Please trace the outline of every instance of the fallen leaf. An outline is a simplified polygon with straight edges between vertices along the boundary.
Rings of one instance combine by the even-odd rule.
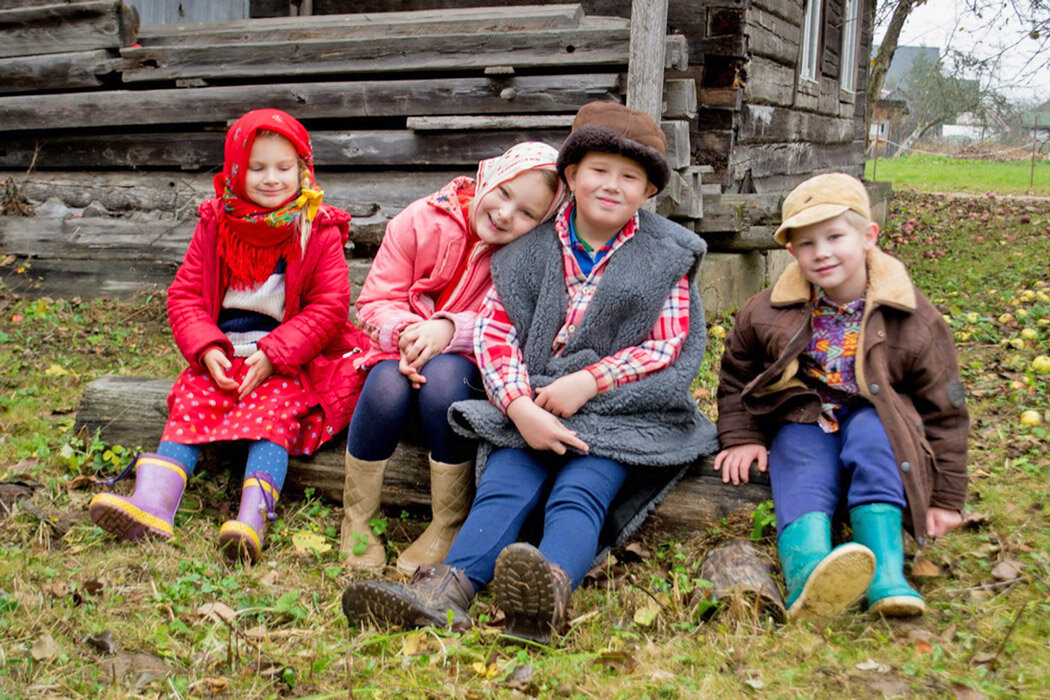
[[[50,661],[59,657],[61,653],[61,648],[51,635],[47,631],[31,644],[30,653],[33,659],[37,661]]]
[[[320,554],[331,550],[332,546],[322,534],[306,530],[301,530],[292,534],[291,538],[293,546],[297,554],[303,555],[307,555],[313,552]]]
[[[93,476],[87,475],[78,475],[67,482],[66,487],[70,490],[80,489],[97,484],[100,480]]]
[[[638,561],[643,561],[648,559],[651,555],[650,551],[644,547],[640,542],[632,542],[624,548],[624,554],[630,554],[637,558]]]
[[[981,693],[959,682],[952,682],[951,685],[954,700],[985,700],[985,696]]]
[[[534,672],[530,664],[522,664],[514,667],[514,668],[505,680],[506,684],[513,688],[524,691],[531,686]]]
[[[190,686],[190,690],[195,693],[201,693],[211,695],[216,695],[224,693],[227,689],[228,685],[228,681],[224,678],[212,677],[199,680]]]
[[[270,587],[277,585],[280,580],[280,573],[276,570],[271,570],[259,579],[260,584]]]
[[[654,603],[650,604],[636,610],[633,619],[636,624],[645,627],[651,626],[662,609]]]
[[[45,371],[45,375],[50,376],[73,376],[71,372],[59,365],[55,364],[51,364]]]
[[[992,661],[996,658],[996,654],[985,652],[977,652],[972,656],[972,661],[977,664],[984,664],[988,663]]]
[[[406,635],[403,639],[400,654],[404,657],[418,655],[421,651],[425,651],[425,643],[427,636],[425,632],[415,632]]]
[[[1023,565],[1017,561],[1011,560],[1005,560],[998,563],[992,571],[992,576],[999,581],[1011,581],[1019,577]]]
[[[91,595],[101,595],[106,586],[105,579],[94,577],[84,581],[83,586],[84,590]]]
[[[961,526],[967,529],[977,529],[987,522],[988,516],[978,511],[966,509],[963,514],[963,520]]]
[[[856,669],[864,671],[875,671],[881,673],[885,673],[891,670],[888,665],[882,664],[869,658],[866,661],[856,664]]]
[[[114,639],[112,634],[108,629],[101,632],[84,638],[84,643],[101,653],[111,655],[116,653],[119,648]]]
[[[626,673],[632,673],[637,667],[638,663],[636,659],[629,654],[618,651],[603,651],[592,663],[606,666],[612,669],[619,670]]]
[[[756,690],[759,690],[765,687],[765,683],[760,679],[751,678],[743,680],[743,683],[748,686]]]
[[[196,611],[198,615],[209,618],[217,622],[220,621],[232,622],[236,617],[236,613],[232,608],[221,602],[210,602],[202,605]]]
[[[931,578],[941,576],[943,572],[941,567],[924,556],[920,555],[916,555],[912,562],[911,571],[912,577],[919,578]]]
[[[481,676],[487,680],[491,680],[498,672],[498,665],[494,663],[487,665],[481,662],[474,662],[471,667],[477,675]]]
[[[919,655],[923,655],[932,653],[932,646],[929,642],[924,639],[916,639],[914,643],[915,650]]]
[[[52,583],[45,583],[40,586],[42,592],[57,598],[61,598],[65,596],[67,592],[67,587],[65,583],[61,582],[54,582]]]

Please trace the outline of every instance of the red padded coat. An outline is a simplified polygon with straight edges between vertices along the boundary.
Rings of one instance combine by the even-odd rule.
[[[314,403],[324,411],[324,431],[327,439],[345,429],[359,397],[364,375],[352,367],[352,359],[359,351],[369,348],[369,338],[349,321],[350,284],[344,248],[349,236],[349,213],[323,204],[317,214],[305,253],[298,259],[287,262],[285,282],[285,313],[281,324],[257,343],[273,365],[276,373],[299,378]],[[200,219],[181,265],[168,291],[167,306],[169,321],[177,346],[190,363],[200,365],[203,354],[211,347],[218,347],[232,357],[233,346],[217,324],[227,280],[217,250],[218,219],[221,203],[216,197],[202,203],[198,210]]]

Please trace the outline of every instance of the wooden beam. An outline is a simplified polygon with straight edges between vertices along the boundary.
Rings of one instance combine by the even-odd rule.
[[[42,5],[0,10],[0,57],[22,56],[83,51],[104,48],[114,49],[134,43],[138,32],[138,15],[134,8],[117,0],[95,0],[84,2]]]
[[[75,429],[91,436],[97,429],[105,442],[133,448],[140,446],[148,450],[155,447],[167,416],[166,396],[172,384],[171,380],[107,375],[86,385],[78,407]],[[685,478],[668,496],[653,514],[657,524],[667,531],[696,530],[716,522],[733,510],[753,508],[757,502],[770,498],[768,476],[752,470],[751,483],[736,487],[724,485],[711,468],[711,459],[707,458],[693,465]],[[382,498],[383,506],[397,511],[406,506],[429,505],[429,472],[423,448],[402,444],[392,458],[385,475]],[[317,493],[337,502],[341,501],[344,478],[345,437],[341,436],[311,457],[292,457],[289,465],[288,484],[294,489],[314,488]],[[230,446],[208,449],[209,456],[230,454]]]
[[[128,90],[48,95],[21,95],[0,97],[0,131],[59,128],[75,129],[115,126],[227,122],[262,104],[288,111],[301,119],[377,117],[402,117],[409,115],[536,113],[571,114],[589,100],[617,98],[619,79],[617,74],[591,73],[548,76],[523,76],[506,79],[468,78],[444,78],[440,80],[413,80],[236,85],[190,89]]]
[[[276,41],[297,41],[433,34],[461,32],[466,26],[477,32],[500,32],[578,27],[584,15],[581,4],[558,4],[512,7],[447,8],[435,10],[349,14],[330,14],[289,18],[262,18],[229,22],[147,25],[141,27],[139,41],[142,46],[171,45],[195,45]]]
[[[531,67],[602,65],[622,65],[627,64],[629,29],[624,20],[609,18],[588,18],[580,27],[532,32],[496,32],[477,34],[470,33],[333,40],[284,41],[193,46],[162,46],[122,48],[121,54],[126,61],[121,78],[126,82],[154,81],[190,78],[250,78],[328,74],[361,74],[478,69],[496,65]]]
[[[119,60],[104,49],[90,51],[59,53],[0,59],[0,94],[7,93],[98,87],[104,83],[99,76],[111,73]]]
[[[627,94],[626,102],[628,107],[648,114],[659,123],[662,113],[663,73],[665,64],[668,0],[632,0],[630,35],[630,55],[628,65]]]
[[[417,132],[428,131],[498,130],[503,129],[552,129],[567,130],[571,127],[574,115],[497,115],[495,116],[469,116],[407,117],[406,122],[407,128]]]

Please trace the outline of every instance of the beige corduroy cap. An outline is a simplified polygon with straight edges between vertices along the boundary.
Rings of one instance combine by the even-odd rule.
[[[866,219],[871,221],[870,202],[866,188],[860,180],[847,174],[838,172],[818,175],[806,180],[789,193],[782,203],[782,222],[774,234],[774,239],[784,246],[788,239],[788,232],[792,229],[810,225],[833,218],[849,210],[854,211]]]

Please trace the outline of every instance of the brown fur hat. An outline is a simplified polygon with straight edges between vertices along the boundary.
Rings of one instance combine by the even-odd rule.
[[[650,182],[656,186],[658,191],[662,190],[669,180],[671,171],[666,155],[666,139],[661,129],[650,116],[642,112],[630,109],[616,102],[597,101],[582,105],[575,118],[571,132],[560,150],[557,163],[558,173],[564,178],[566,166],[580,162],[587,153],[593,151],[624,156],[639,163],[646,171]]]

